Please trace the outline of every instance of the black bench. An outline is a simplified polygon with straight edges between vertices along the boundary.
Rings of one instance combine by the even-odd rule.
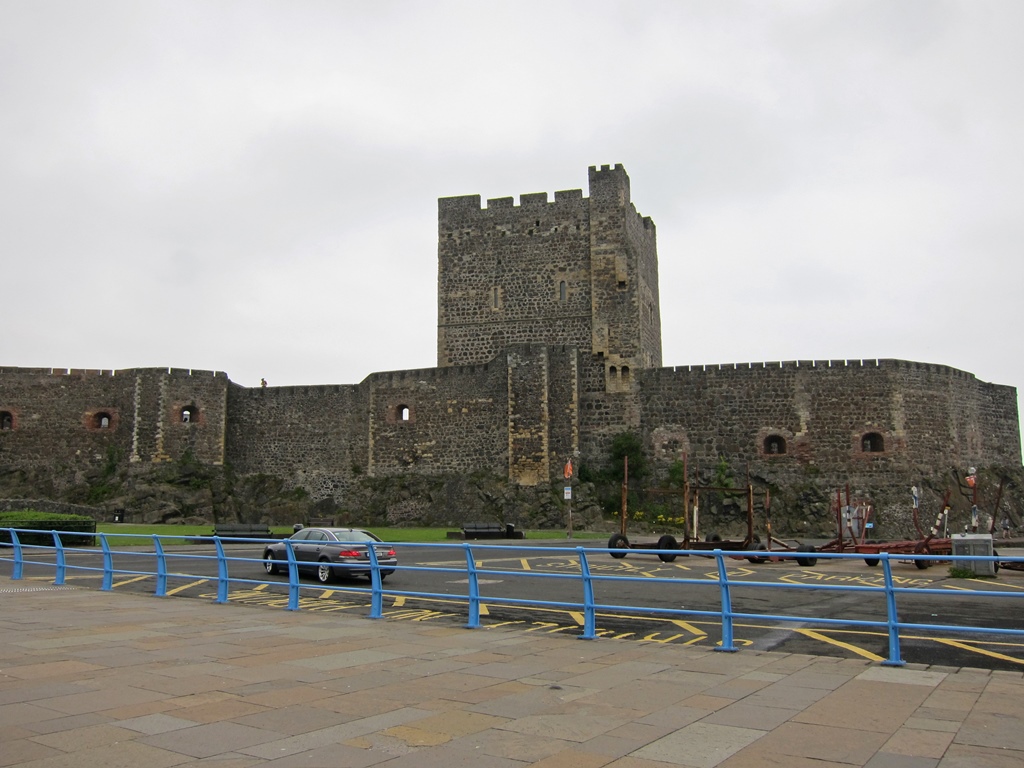
[[[270,529],[266,524],[247,523],[217,523],[214,528],[213,535],[222,538],[268,538],[272,536]]]
[[[462,539],[524,539],[524,532],[516,531],[514,525],[494,522],[474,522],[463,525],[461,535]]]

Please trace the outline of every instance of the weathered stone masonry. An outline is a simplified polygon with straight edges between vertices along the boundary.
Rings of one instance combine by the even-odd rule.
[[[126,468],[156,465],[188,456],[204,465],[229,467],[238,475],[271,475],[317,499],[343,499],[362,476],[454,475],[486,470],[522,485],[557,483],[566,457],[593,464],[603,463],[613,436],[629,429],[641,435],[657,471],[662,472],[686,450],[692,461],[708,468],[722,458],[780,486],[812,481],[824,487],[852,483],[861,488],[905,488],[925,477],[972,465],[1020,469],[1020,443],[1015,388],[978,381],[972,374],[943,366],[894,360],[805,361],[663,368],[655,226],[632,206],[628,176],[620,165],[589,170],[589,197],[580,190],[530,194],[481,202],[478,195],[439,200],[437,368],[374,373],[358,384],[249,389],[230,382],[224,373],[170,369],[99,371],[1,368],[0,380],[0,471],[46,470],[54,496],[89,471],[113,460]]]

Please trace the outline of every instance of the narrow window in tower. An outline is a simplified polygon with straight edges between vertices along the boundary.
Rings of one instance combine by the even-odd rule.
[[[862,452],[869,453],[879,453],[884,452],[884,438],[878,433],[868,433],[863,436],[861,443]]]
[[[0,430],[13,430],[13,416],[10,412],[4,411],[0,411]]]
[[[564,280],[559,282],[559,298],[560,302],[565,303],[567,300],[567,284]]]
[[[621,378],[624,380],[628,380],[630,372],[629,366],[622,366],[621,371]]]
[[[406,422],[409,421],[410,415],[410,409],[406,406],[402,406],[400,410],[400,416],[401,420]]]
[[[492,308],[496,310],[499,306],[499,287],[492,287]]]
[[[786,453],[786,441],[781,435],[770,435],[764,439],[764,453],[771,455],[781,455]]]

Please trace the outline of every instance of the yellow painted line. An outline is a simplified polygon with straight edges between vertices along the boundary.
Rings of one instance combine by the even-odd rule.
[[[988,586],[996,585],[1007,588],[1022,590],[1024,590],[1024,586],[1019,586],[1015,584],[1010,584],[1003,582],[993,582],[989,580],[973,579],[971,581],[977,581],[980,583],[986,584]]]
[[[574,620],[578,626],[584,626],[585,622],[585,618],[583,613],[578,612],[574,611],[567,611],[568,615]]]
[[[152,578],[156,574],[152,574],[148,575],[138,576],[137,577],[117,582],[112,584],[112,587],[115,588],[126,585]]]
[[[949,639],[935,638],[936,642],[983,655],[1020,665],[1024,665],[1024,660],[957,641]]]
[[[797,627],[794,631],[807,637],[816,640],[845,649],[855,654],[873,661],[885,661],[884,657],[875,654],[858,647],[852,644],[840,641],[818,632]]]
[[[391,607],[401,607],[405,606],[406,602],[406,598],[402,596],[395,596]]]
[[[688,621],[676,619],[671,619],[670,622],[675,625],[695,635],[706,635],[706,633],[699,629],[694,625]]]
[[[169,596],[172,595],[177,594],[193,587],[204,584],[210,581],[209,579],[202,579],[167,591],[165,594]]]
[[[529,564],[529,558],[520,558],[520,563],[523,570],[528,571],[533,570]]]

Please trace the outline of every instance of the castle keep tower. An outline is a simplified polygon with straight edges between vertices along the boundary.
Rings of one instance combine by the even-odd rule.
[[[438,367],[486,363],[510,344],[538,344],[571,347],[598,363],[610,375],[600,388],[616,392],[632,370],[661,366],[661,337],[655,226],[650,218],[640,216],[630,201],[629,178],[621,165],[589,168],[589,199],[579,190],[558,191],[551,203],[546,193],[523,194],[517,207],[512,197],[492,199],[482,208],[479,194],[439,199],[438,292]]]

